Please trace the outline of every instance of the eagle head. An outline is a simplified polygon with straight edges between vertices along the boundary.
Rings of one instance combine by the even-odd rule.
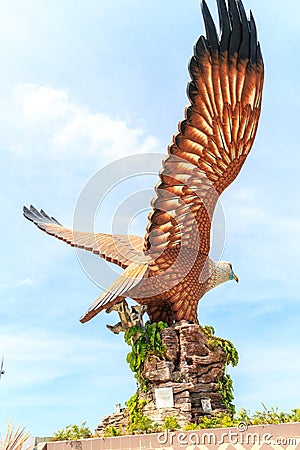
[[[237,275],[234,273],[232,265],[230,262],[223,261],[219,261],[217,264],[216,268],[217,278],[219,278],[220,282],[221,283],[230,280],[234,280],[237,282],[239,281]]]
[[[213,274],[211,278],[210,289],[211,289],[229,280],[235,280],[237,283],[239,280],[236,274],[234,273],[233,268],[231,263],[224,261],[218,261],[220,262],[216,263],[214,269]]]

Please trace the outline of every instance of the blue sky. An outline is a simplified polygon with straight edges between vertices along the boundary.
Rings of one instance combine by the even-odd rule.
[[[188,80],[187,65],[195,40],[204,31],[197,0],[136,1],[80,0],[75,2],[64,0],[0,0],[0,92],[1,206],[0,351],[5,357],[5,375],[0,382],[0,431],[9,418],[26,426],[33,435],[49,435],[68,424],[86,421],[91,428],[95,428],[103,416],[111,413],[116,403],[124,403],[135,391],[135,382],[124,360],[128,350],[121,337],[113,335],[104,326],[117,320],[103,313],[84,326],[77,320],[101,291],[84,272],[73,249],[39,231],[22,217],[22,205],[31,203],[53,215],[67,226],[71,226],[78,197],[94,173],[123,156],[153,152],[164,153],[187,104],[185,89]],[[248,0],[244,6],[253,10],[258,26],[266,67],[266,77],[262,117],[255,145],[238,179],[222,196],[226,227],[226,241],[223,258],[232,262],[240,280],[239,285],[228,283],[209,293],[200,303],[198,312],[201,323],[213,325],[218,335],[233,341],[240,352],[240,364],[231,371],[235,387],[235,404],[254,411],[263,402],[286,410],[300,406],[299,313],[300,192],[298,139],[300,106],[298,44],[300,31],[298,21],[300,6],[296,0],[290,0],[285,6],[272,0]],[[146,175],[111,191],[97,217],[97,231],[109,231],[122,192],[130,195],[138,189],[151,188],[155,182],[154,175]],[[93,266],[101,277],[112,278],[112,272],[104,261],[93,257]],[[143,235],[146,224],[142,214],[133,223],[134,232]],[[209,0],[210,8],[216,12],[214,2]]]

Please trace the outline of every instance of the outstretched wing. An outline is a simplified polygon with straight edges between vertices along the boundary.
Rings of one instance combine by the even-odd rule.
[[[106,260],[125,268],[130,264],[140,259],[143,249],[144,239],[138,236],[116,234],[114,235],[99,233],[81,232],[63,227],[55,218],[48,216],[42,209],[39,213],[32,205],[30,208],[24,207],[23,212],[25,217],[36,225],[43,231],[59,239],[64,241],[74,247],[90,251],[102,257]]]
[[[116,279],[108,289],[101,294],[80,319],[81,322],[84,323],[88,321],[104,309],[108,309],[115,304],[123,300],[127,293],[129,291],[142,281],[143,278],[148,269],[148,263],[141,264],[137,263],[133,263],[128,266],[120,276]]]
[[[240,0],[228,0],[228,8],[224,0],[217,0],[221,32],[219,38],[207,4],[202,0],[202,9],[207,37],[201,36],[194,47],[194,56],[190,59],[189,70],[192,80],[188,85],[187,91],[191,105],[186,108],[184,120],[179,123],[179,129],[168,149],[168,155],[164,161],[160,176],[161,181],[156,187],[156,195],[152,202],[153,211],[149,214],[149,222],[145,239],[145,249],[154,257],[166,249],[181,245],[196,249],[204,255],[208,255],[210,246],[210,230],[212,215],[218,198],[225,188],[232,183],[240,171],[251,148],[256,134],[261,107],[264,72],[262,55],[257,38],[256,26],[251,11],[248,18]]]

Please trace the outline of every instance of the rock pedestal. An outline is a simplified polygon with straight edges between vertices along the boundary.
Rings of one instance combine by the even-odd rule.
[[[142,378],[147,381],[147,392],[140,392],[139,397],[145,399],[146,403],[143,409],[143,414],[153,420],[153,423],[163,424],[165,418],[169,416],[175,417],[181,427],[190,422],[199,422],[201,416],[213,414],[223,411],[227,413],[227,409],[222,400],[218,383],[224,373],[226,362],[226,356],[224,351],[220,346],[214,345],[207,335],[199,325],[181,322],[161,331],[162,342],[166,348],[165,359],[159,359],[152,355],[146,360],[142,374]],[[96,430],[102,432],[106,426],[112,425],[116,427],[125,426],[128,419],[128,412],[126,407],[116,414],[105,417]],[[163,396],[166,392],[168,397],[164,402]],[[162,392],[161,388],[172,388]]]

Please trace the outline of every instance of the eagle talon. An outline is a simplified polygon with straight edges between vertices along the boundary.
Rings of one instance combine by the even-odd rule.
[[[121,332],[126,332],[126,330],[134,326],[141,327],[143,330],[144,328],[143,316],[147,309],[147,305],[133,305],[130,310],[127,302],[124,299],[123,301],[116,303],[106,310],[106,313],[111,313],[112,311],[116,311],[120,318],[120,322],[119,322],[113,326],[111,325],[106,325],[107,328],[115,334],[119,334]]]

